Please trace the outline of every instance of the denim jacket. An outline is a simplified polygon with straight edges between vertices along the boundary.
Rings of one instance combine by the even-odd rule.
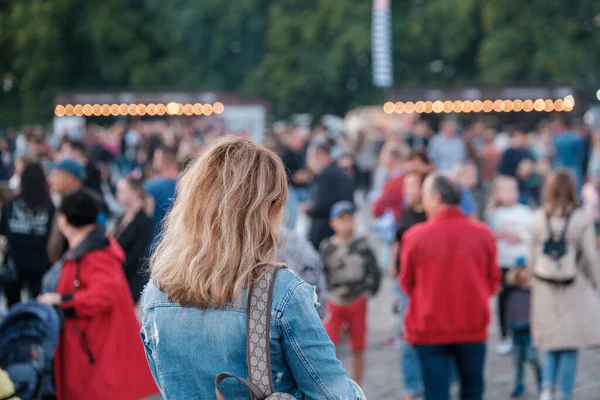
[[[215,379],[222,371],[241,377],[247,377],[246,350],[246,316],[247,296],[220,309],[203,310],[193,307],[183,307],[169,300],[151,281],[145,290],[142,302],[144,311],[141,334],[152,373],[165,400],[180,399],[215,399]],[[273,290],[270,329],[270,344],[273,382],[275,391],[288,393],[298,398],[338,400],[359,400],[359,395],[336,357],[335,348],[328,337],[315,308],[315,289],[304,282],[289,270],[283,269],[277,274]],[[235,380],[224,380],[219,387],[228,400],[249,399],[249,391]]]

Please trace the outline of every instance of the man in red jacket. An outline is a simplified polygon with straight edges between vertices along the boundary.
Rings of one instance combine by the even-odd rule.
[[[460,209],[461,191],[460,186],[448,177],[432,173],[426,180],[423,189],[423,201],[429,220],[408,230],[403,239],[400,282],[410,300],[405,319],[405,339],[415,346],[419,355],[425,389],[425,400],[449,400],[450,376],[451,365],[455,362],[461,381],[461,400],[482,400],[484,391],[484,371],[487,333],[490,320],[489,299],[494,295],[500,284],[500,270],[497,264],[495,237],[485,225],[467,218]]]

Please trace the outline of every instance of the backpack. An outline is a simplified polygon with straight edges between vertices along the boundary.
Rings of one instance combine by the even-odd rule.
[[[23,400],[30,399],[39,399],[53,394],[52,375],[52,361],[58,342],[58,337],[61,326],[61,317],[53,307],[33,301],[25,303],[19,303],[13,306],[0,324],[0,368],[6,371],[15,386],[16,395]]]
[[[248,373],[248,380],[228,373],[222,373],[217,376],[215,383],[215,388],[217,400],[227,400],[219,389],[219,384],[225,379],[233,378],[237,380],[249,389],[252,400],[297,400],[294,396],[284,393],[275,393],[273,387],[270,350],[270,321],[273,287],[277,273],[281,267],[270,267],[251,287],[248,294],[246,346]],[[359,400],[367,400],[362,390],[355,382],[351,382]]]
[[[558,238],[552,228],[549,214],[545,216],[548,235],[547,239],[542,244],[538,258],[534,267],[534,274],[537,279],[553,284],[560,285],[568,285],[574,282],[577,274],[577,262],[576,249],[567,242],[566,237],[571,214],[567,214],[563,228]]]
[[[270,335],[270,314],[272,299],[273,284],[279,268],[269,268],[250,288],[248,296],[247,323],[247,336],[246,340],[248,373],[248,379],[237,377],[227,373],[222,373],[217,376],[215,384],[217,400],[227,400],[219,389],[220,382],[228,378],[236,379],[248,388],[252,395],[252,400],[295,400],[295,397],[284,393],[274,393],[272,376],[269,339]]]

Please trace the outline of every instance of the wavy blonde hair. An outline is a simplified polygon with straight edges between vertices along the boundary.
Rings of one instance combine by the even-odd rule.
[[[283,163],[275,153],[248,140],[230,136],[218,141],[185,171],[178,182],[176,199],[173,208],[166,218],[160,240],[150,260],[151,280],[173,300],[185,305],[221,308],[239,296],[264,271],[264,267],[273,263],[279,232],[278,222],[287,199],[287,180]]]

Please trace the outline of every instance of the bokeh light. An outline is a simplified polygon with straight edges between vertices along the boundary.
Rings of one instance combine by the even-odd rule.
[[[390,102],[386,102],[383,107],[384,112],[388,114],[392,114],[394,111],[394,103]]]
[[[222,114],[224,111],[224,106],[222,102],[215,102],[213,105],[213,112],[218,115]]]
[[[458,113],[462,112],[462,102],[457,100],[458,101],[454,101],[453,104],[452,108],[453,112]]]
[[[481,112],[483,109],[483,102],[480,100],[476,100],[474,101],[473,102],[473,111],[479,113],[477,112]]]
[[[394,112],[397,113],[403,113],[405,109],[405,106],[403,102],[396,102],[394,105]]]
[[[405,112],[409,114],[413,113],[415,109],[415,105],[414,103],[409,101],[405,103]]]
[[[212,115],[213,111],[213,109],[212,105],[208,104],[204,104],[203,107],[203,114],[208,115],[206,116]]]
[[[65,107],[62,105],[57,105],[55,108],[55,115],[59,117],[61,117],[65,115]]]

